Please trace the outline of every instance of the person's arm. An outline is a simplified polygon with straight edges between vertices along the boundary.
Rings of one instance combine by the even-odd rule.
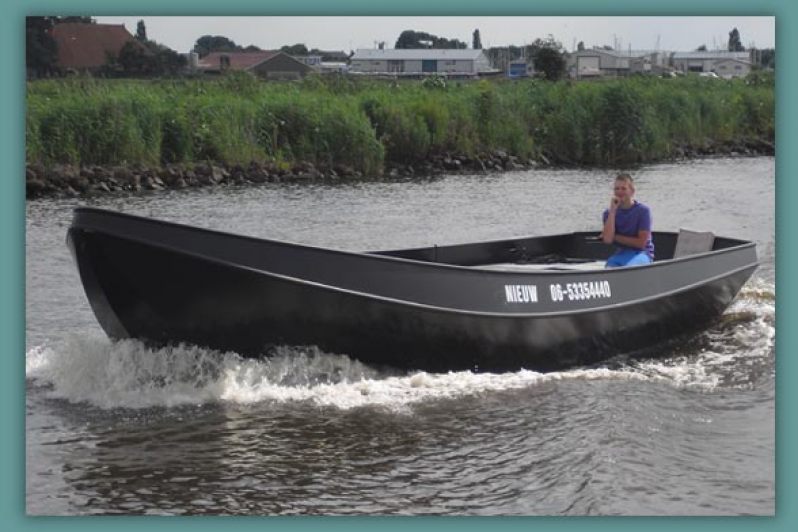
[[[605,217],[603,229],[601,235],[602,241],[607,244],[612,244],[615,240],[616,237],[615,232],[615,220],[618,204],[617,198],[613,197]]]
[[[620,235],[614,235],[614,241],[622,245],[633,248],[642,250],[646,248],[647,243],[650,237],[650,231],[641,231],[638,232],[637,237],[631,237]],[[605,240],[606,243],[612,243]]]

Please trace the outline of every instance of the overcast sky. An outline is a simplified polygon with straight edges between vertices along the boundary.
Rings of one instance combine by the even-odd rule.
[[[387,48],[392,48],[401,32],[410,29],[451,39],[456,38],[471,46],[473,30],[479,28],[483,46],[522,45],[551,34],[570,52],[580,40],[588,47],[608,45],[625,49],[655,49],[689,51],[701,46],[726,48],[731,28],[738,28],[744,47],[775,48],[775,17],[725,16],[697,17],[546,17],[508,16],[382,17],[240,17],[144,16],[112,17],[95,17],[99,23],[123,23],[131,33],[135,33],[137,20],[144,20],[148,37],[181,52],[189,51],[200,35],[224,35],[243,47],[252,44],[264,49],[276,49],[284,45],[303,43],[309,48],[350,51],[360,48],[374,48],[376,42],[384,41]]]

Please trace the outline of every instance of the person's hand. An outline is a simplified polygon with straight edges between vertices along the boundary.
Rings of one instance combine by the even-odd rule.
[[[609,210],[610,213],[614,213],[616,212],[620,202],[619,198],[613,196],[610,203]]]

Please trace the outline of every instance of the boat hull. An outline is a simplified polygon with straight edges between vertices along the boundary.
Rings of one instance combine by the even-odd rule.
[[[184,342],[249,356],[264,356],[275,345],[316,345],[324,351],[345,354],[369,364],[430,371],[535,369],[550,370],[595,363],[624,351],[634,350],[702,329],[719,317],[757,266],[752,250],[727,253],[722,265],[713,259],[714,269],[706,265],[700,282],[682,282],[635,297],[575,302],[573,306],[537,309],[507,300],[482,309],[439,305],[434,301],[405,300],[395,296],[403,290],[392,286],[383,295],[267,271],[223,260],[219,255],[205,255],[137,237],[135,230],[125,234],[101,230],[96,225],[75,223],[68,233],[68,243],[75,257],[90,304],[101,326],[112,339],[136,338],[157,346]],[[576,275],[589,280],[596,276],[615,275],[619,272],[546,272],[539,274],[511,274],[501,286],[517,286],[521,281],[541,287],[537,300],[558,299],[549,287],[560,285]],[[669,270],[662,269],[652,277],[630,278],[630,283],[652,283]],[[613,280],[614,291],[622,294],[625,287],[620,280]],[[386,283],[400,283],[407,278],[386,279]],[[422,268],[417,276],[433,275]],[[492,280],[493,272],[481,276]],[[692,267],[702,268],[700,259]]]

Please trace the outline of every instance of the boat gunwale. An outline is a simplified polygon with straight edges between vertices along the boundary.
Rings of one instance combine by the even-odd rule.
[[[324,247],[317,245],[297,243],[245,235],[169,221],[92,207],[78,207],[73,210],[73,216],[83,213],[94,215],[118,217],[155,225],[165,225],[200,233],[207,233],[255,242],[267,242],[275,245],[293,248],[302,248],[335,254],[403,263],[463,271],[520,275],[569,275],[590,274],[599,271],[614,275],[633,269],[650,268],[681,263],[740,250],[756,246],[753,241],[721,236],[714,237],[741,243],[729,247],[676,258],[657,260],[647,264],[627,266],[622,268],[608,268],[585,270],[537,270],[530,272],[506,272],[498,270],[480,269],[478,264],[469,266],[421,260],[381,254],[388,252],[433,249],[433,246],[366,252],[351,251]],[[497,240],[446,245],[442,248],[461,246],[498,244],[540,238],[570,237],[588,231],[549,235],[514,237]],[[126,238],[100,227],[90,226],[86,227],[76,224],[74,217],[69,227],[100,232],[120,238]],[[668,231],[656,231],[660,234],[678,236],[678,232]],[[180,251],[193,256],[206,256],[199,253]],[[141,239],[131,239],[153,245],[152,241]],[[254,271],[267,272],[256,268],[241,266]],[[158,245],[162,248],[173,249],[169,246]],[[302,279],[289,276],[285,278]],[[225,265],[229,262],[221,260]]]
[[[443,307],[364,292],[277,273],[232,262],[191,251],[182,250],[142,239],[109,235],[119,239],[131,241],[226,267],[245,271],[301,285],[347,294],[366,299],[370,299],[443,313],[477,317],[523,319],[546,319],[608,311],[645,303],[673,296],[739,273],[748,269],[755,269],[760,265],[758,261],[744,265],[715,276],[703,279],[698,282],[682,286],[676,289],[641,298],[632,299],[628,301],[586,308],[558,311],[503,313],[499,312],[479,311]],[[574,270],[574,273],[585,274],[601,271],[622,271],[626,268],[603,270]],[[88,230],[74,226],[69,229],[69,234],[74,230]],[[562,274],[562,270],[554,272],[540,272],[547,273]],[[526,275],[536,275],[536,271]],[[406,259],[415,262],[425,262]],[[472,270],[468,267],[460,267]]]

